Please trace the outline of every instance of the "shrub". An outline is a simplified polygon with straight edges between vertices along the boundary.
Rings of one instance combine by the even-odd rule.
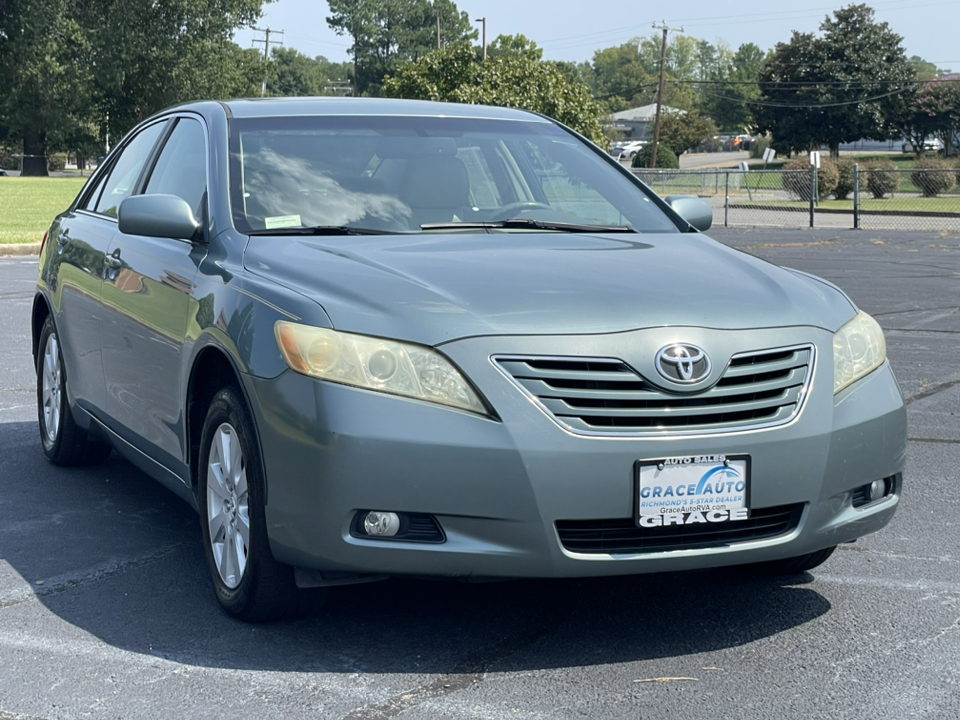
[[[810,163],[808,156],[801,156],[784,166],[785,172],[782,176],[783,187],[787,192],[801,200],[809,200],[811,193]],[[819,200],[825,198],[835,191],[839,180],[839,172],[835,162],[827,158],[822,158],[820,167],[817,172],[817,192]]]
[[[57,172],[65,170],[67,157],[65,153],[57,153],[49,156],[48,155],[47,162],[48,171]]]
[[[660,143],[658,147],[657,156],[657,169],[679,169],[679,161],[677,156],[671,149]],[[637,168],[647,168],[651,166],[653,147],[652,143],[646,145],[637,152],[632,161],[632,167]]]
[[[838,181],[833,193],[836,200],[844,200],[854,191],[854,170],[855,162],[851,159],[841,159],[836,162],[836,166],[838,171]]]
[[[17,149],[9,146],[0,145],[0,168],[7,170],[15,170],[19,169],[19,159],[16,157]]]
[[[921,156],[915,161],[911,175],[911,181],[921,192],[924,197],[934,197],[952,188],[956,182],[955,171],[946,160],[933,156]]]
[[[751,158],[762,158],[764,153],[771,143],[771,138],[768,134],[763,136],[757,136],[750,145],[749,152]]]
[[[901,182],[901,175],[896,165],[892,160],[882,159],[870,163],[865,166],[866,174],[866,186],[875,199],[879,199],[898,190]]]

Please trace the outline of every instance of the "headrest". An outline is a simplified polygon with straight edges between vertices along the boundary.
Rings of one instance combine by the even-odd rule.
[[[469,196],[469,181],[466,167],[459,158],[447,156],[412,157],[408,162],[401,186],[401,199],[412,208],[459,208],[468,204]]]

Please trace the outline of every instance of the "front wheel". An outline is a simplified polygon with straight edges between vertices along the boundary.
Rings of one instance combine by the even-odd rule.
[[[296,586],[292,567],[278,562],[272,556],[267,535],[264,505],[264,473],[255,432],[249,412],[237,388],[230,386],[217,393],[209,408],[203,428],[199,472],[199,501],[205,553],[218,600],[228,614],[247,622],[266,622],[298,614],[307,597]]]
[[[61,466],[89,465],[103,462],[112,450],[108,444],[91,439],[87,432],[76,424],[67,398],[67,382],[59,339],[52,317],[48,316],[45,320],[40,334],[37,358],[37,392],[38,418],[43,451],[53,464]]]

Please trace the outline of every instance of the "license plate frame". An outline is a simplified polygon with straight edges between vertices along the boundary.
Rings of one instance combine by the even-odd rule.
[[[691,524],[691,515],[698,514],[693,523],[747,520],[750,513],[751,459],[748,454],[725,455],[707,454],[665,457],[657,459],[637,460],[634,465],[634,522],[643,528],[665,524],[664,519],[658,522],[647,518],[674,516],[668,524]],[[721,493],[715,492],[718,480],[724,489]],[[689,497],[696,499],[687,503]]]

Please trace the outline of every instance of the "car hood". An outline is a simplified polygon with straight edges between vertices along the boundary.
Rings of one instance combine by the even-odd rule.
[[[701,234],[583,234],[514,232],[331,237],[251,237],[245,253],[245,268],[318,301],[336,329],[433,345],[460,338],[480,335],[609,333],[664,326],[697,326],[721,329],[741,329],[809,325],[835,331],[856,312],[849,300],[831,284],[787,270],[725,246]]]

